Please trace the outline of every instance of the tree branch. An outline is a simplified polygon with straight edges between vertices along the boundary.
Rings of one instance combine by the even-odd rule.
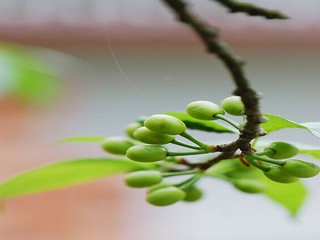
[[[231,13],[235,13],[240,12],[245,13],[251,16],[259,16],[264,17],[268,19],[288,19],[289,17],[279,11],[266,9],[260,7],[249,3],[245,3],[239,2],[232,0],[213,0],[228,8]]]
[[[241,57],[234,53],[228,45],[219,38],[219,29],[212,26],[199,18],[189,11],[187,3],[183,0],[161,0],[167,5],[168,5],[177,16],[178,20],[190,26],[197,34],[205,44],[209,53],[216,54],[221,60],[229,71],[237,88],[234,92],[235,95],[239,95],[244,103],[245,109],[244,113],[247,119],[246,123],[241,130],[239,138],[234,142],[219,146],[219,151],[229,153],[218,157],[218,159],[212,161],[213,164],[222,157],[231,155],[238,149],[245,153],[251,152],[251,147],[250,142],[255,138],[259,136],[264,135],[264,131],[260,127],[260,123],[265,122],[260,112],[259,103],[259,95],[250,86],[249,82],[244,73],[243,68],[244,62]]]

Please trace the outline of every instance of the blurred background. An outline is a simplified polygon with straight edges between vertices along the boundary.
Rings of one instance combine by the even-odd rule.
[[[84,135],[110,136],[123,134],[123,127],[140,116],[169,111],[182,111],[189,102],[200,99],[218,102],[230,95],[234,88],[228,73],[217,59],[207,54],[199,39],[185,26],[175,21],[172,15],[160,1],[140,0],[0,0],[0,181],[22,171],[47,163],[80,157],[94,157],[105,156],[98,146],[90,144],[76,144],[60,145],[56,142],[65,137]],[[201,182],[201,186],[206,190],[206,196],[201,202],[193,204],[183,203],[164,208],[157,208],[144,203],[144,190],[129,189],[122,184],[122,175],[89,184],[37,195],[18,198],[9,202],[0,217],[0,235],[2,240],[72,240],[82,240],[173,239],[196,240],[266,239],[275,238],[285,240],[299,239],[308,236],[309,240],[320,239],[320,204],[319,177],[305,182],[311,193],[296,219],[291,219],[288,212],[261,196],[247,195],[236,191],[226,183],[207,180]],[[222,37],[247,60],[246,70],[254,88],[263,94],[262,111],[277,114],[298,122],[319,121],[320,31],[320,2],[316,0],[298,1],[255,0],[250,2],[285,12],[291,19],[283,21],[261,19],[240,14],[228,15],[226,10],[212,1],[198,0],[191,5],[197,13],[222,29]],[[296,142],[304,142],[319,148],[319,140],[300,130],[284,130],[269,137]],[[207,135],[198,134],[202,140],[219,141],[232,140],[234,136]]]

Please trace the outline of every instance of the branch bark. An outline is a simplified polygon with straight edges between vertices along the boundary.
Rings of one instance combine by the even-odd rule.
[[[240,12],[245,13],[251,16],[259,16],[264,17],[268,19],[288,19],[289,17],[279,11],[275,10],[271,10],[259,7],[255,5],[249,3],[245,3],[239,2],[232,0],[213,0],[228,8],[231,13],[235,13]]]
[[[239,137],[236,141],[228,144],[220,145],[219,149],[222,153],[217,158],[210,161],[203,167],[207,168],[222,159],[233,155],[233,153],[239,149],[244,153],[251,153],[251,147],[250,142],[255,138],[259,136],[264,135],[264,131],[260,128],[260,124],[265,121],[260,111],[259,102],[259,95],[256,91],[252,89],[246,76],[243,69],[244,65],[244,60],[239,55],[235,54],[229,46],[225,42],[220,39],[219,33],[219,29],[213,26],[201,19],[190,11],[187,3],[183,0],[162,0],[175,14],[179,21],[186,24],[193,29],[193,30],[200,38],[206,46],[209,53],[214,54],[222,61],[230,73],[236,86],[234,94],[240,96],[245,106],[244,114],[246,117],[246,123],[241,130]]]

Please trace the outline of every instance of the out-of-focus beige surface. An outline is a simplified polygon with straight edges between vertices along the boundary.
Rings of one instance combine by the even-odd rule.
[[[16,240],[23,239],[27,240],[82,239],[126,239],[125,234],[122,234],[121,226],[128,205],[125,200],[121,178],[112,178],[85,185],[43,194],[18,198],[5,203],[3,211],[0,215],[0,235],[2,240]],[[38,124],[47,122],[41,113],[28,108],[24,104],[3,98],[0,102],[0,150],[1,154],[0,169],[0,179],[2,180],[18,173],[47,163],[65,159],[79,154],[80,150],[77,154],[66,150],[61,152],[57,143],[47,141],[49,136],[36,137],[32,133],[40,130]],[[50,130],[44,134],[50,134]]]

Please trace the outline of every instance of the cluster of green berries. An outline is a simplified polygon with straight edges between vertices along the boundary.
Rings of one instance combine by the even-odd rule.
[[[243,114],[244,109],[244,105],[239,96],[232,96],[225,99],[221,102],[221,106],[209,101],[195,101],[191,103],[187,106],[187,113],[191,116],[197,119],[204,120],[214,120],[220,117],[218,116],[220,115],[224,115],[226,111],[230,115],[238,116],[242,116]]]
[[[153,162],[162,160],[166,159],[168,154],[167,149],[161,144],[166,144],[175,141],[176,135],[183,133],[186,129],[186,125],[182,121],[177,118],[167,115],[161,114],[157,114],[159,115],[154,115],[146,119],[143,124],[144,125],[136,129],[133,134],[133,138],[149,145],[137,145],[129,148],[126,154],[127,157],[132,160],[142,162]]]
[[[295,182],[299,180],[299,178],[308,178],[316,176],[320,171],[320,167],[312,163],[300,160],[294,159],[289,159],[297,155],[299,151],[297,147],[291,144],[284,142],[274,142],[267,146],[264,151],[257,154],[253,154],[247,157],[251,161],[259,160],[265,164],[259,166],[261,170],[263,170],[265,176],[272,180],[276,182],[285,183],[290,183]]]
[[[169,152],[167,148],[163,145],[170,143],[191,147],[197,153],[205,153],[209,151],[206,145],[195,139],[185,132],[187,128],[184,122],[177,118],[169,115],[161,114],[157,114],[149,117],[141,121],[135,122],[128,125],[125,131],[130,138],[120,137],[114,137],[106,138],[102,143],[102,148],[110,153],[116,154],[125,155],[131,160],[144,163],[157,162],[165,160],[169,161],[174,159],[169,156],[182,155],[186,155],[189,153],[179,153]],[[186,181],[176,184],[163,183],[163,178],[185,174],[185,172],[171,173],[154,170],[141,170],[128,173],[124,178],[126,185],[135,188],[148,188],[146,200],[151,204],[157,206],[167,206],[183,200],[189,202],[198,201],[202,196],[202,192],[199,188],[195,186],[195,182],[200,178],[196,171],[190,172],[191,177]],[[185,136],[198,144],[194,146],[182,143],[176,140],[177,135]]]
[[[156,206],[165,206],[173,204],[180,201],[198,201],[202,196],[202,191],[194,184],[205,174],[196,168],[184,170],[177,170],[173,171],[165,167],[171,163],[179,165],[179,156],[213,153],[217,151],[216,145],[209,145],[198,140],[192,136],[186,131],[188,127],[185,122],[176,117],[165,114],[156,114],[128,125],[125,131],[129,138],[123,137],[110,137],[105,139],[102,143],[102,148],[110,153],[124,155],[131,160],[144,163],[156,162],[158,166],[151,170],[143,170],[131,172],[125,176],[125,182],[127,186],[138,188],[147,188],[147,194],[146,201]],[[264,175],[273,181],[284,183],[296,182],[299,178],[305,178],[312,177],[318,174],[320,170],[315,164],[294,159],[287,160],[293,157],[298,153],[298,149],[293,145],[283,142],[274,142],[265,148],[263,152],[241,155],[240,159],[244,159],[253,166],[263,171]],[[214,121],[219,119],[224,121],[239,131],[241,125],[225,116],[225,113],[235,116],[243,116],[244,106],[239,96],[232,96],[223,100],[220,105],[207,101],[195,101],[187,105],[186,110],[187,114],[191,117],[198,120]],[[264,191],[265,187],[262,183],[251,179],[238,179],[233,181],[233,185],[238,189],[244,192],[251,193],[258,193]],[[188,179],[182,182],[175,184],[162,182],[165,177],[188,175]],[[173,152],[168,150],[167,144],[174,144],[189,149],[188,151],[178,152]],[[178,138],[182,138],[192,143],[181,142]]]
[[[159,171],[155,170],[141,170],[129,173],[125,176],[124,180],[127,185],[134,188],[147,188],[147,195],[146,200],[151,204],[157,206],[166,206],[171,205],[180,201],[194,202],[202,198],[202,192],[199,188],[194,185],[194,181],[189,180],[184,182],[184,184],[174,184],[166,183],[162,182],[164,177],[169,176]],[[191,180],[196,178],[194,176]]]
[[[155,114],[139,122],[135,122],[128,125],[125,131],[131,139],[120,137],[114,137],[108,138],[102,143],[102,147],[108,152],[115,154],[124,154],[131,160],[142,162],[153,162],[163,160],[170,154],[163,145],[170,143],[181,145],[179,141],[176,140],[176,136],[180,135],[197,144],[192,149],[200,150],[204,150],[207,152],[211,152],[207,145],[195,140],[193,137],[186,133],[187,127],[185,123],[176,117],[164,114]],[[194,118],[202,120],[213,120],[221,118],[226,112],[232,115],[241,116],[244,108],[241,98],[237,96],[233,96],[223,100],[220,106],[214,103],[207,101],[195,101],[189,104],[186,108],[187,113]],[[147,145],[136,144],[138,141],[147,144]]]
[[[173,143],[179,143],[176,139],[176,135],[185,135],[187,127],[183,121],[175,117],[163,114],[149,116],[140,126],[137,124],[131,124],[126,129],[127,134],[134,139],[146,144],[139,144],[128,148],[126,155],[130,160],[141,162],[156,162],[164,160],[175,154],[168,151],[164,144]],[[188,185],[189,180],[184,184],[173,184],[163,183],[162,181],[164,177],[175,176],[175,173],[169,174],[154,170],[146,170],[144,171],[137,171],[129,173],[125,177],[126,184],[131,187],[141,188],[148,187],[146,201],[155,206],[167,206],[183,200],[184,201],[192,202],[199,200],[202,196],[202,192],[199,188],[195,186],[193,181]],[[195,147],[196,149],[201,151],[201,147]],[[194,179],[195,175],[193,174],[190,180]]]
[[[127,134],[134,139],[150,145],[140,145],[132,146],[127,150],[126,155],[131,160],[142,162],[152,162],[166,159],[166,157],[174,155],[167,151],[167,148],[161,145],[171,143],[179,145],[184,145],[176,140],[176,136],[179,135],[186,138],[197,145],[192,148],[198,150],[202,153],[212,152],[213,148],[196,140],[186,132],[187,127],[184,122],[177,118],[169,115],[161,114],[155,114],[144,120],[143,124],[135,123],[129,125],[126,130]],[[225,120],[227,119],[221,116],[227,112],[233,115],[239,116],[243,114],[244,106],[239,96],[232,96],[222,101],[221,106],[208,101],[196,101],[189,104],[186,108],[187,113],[194,118],[202,120],[210,120],[221,119]]]

